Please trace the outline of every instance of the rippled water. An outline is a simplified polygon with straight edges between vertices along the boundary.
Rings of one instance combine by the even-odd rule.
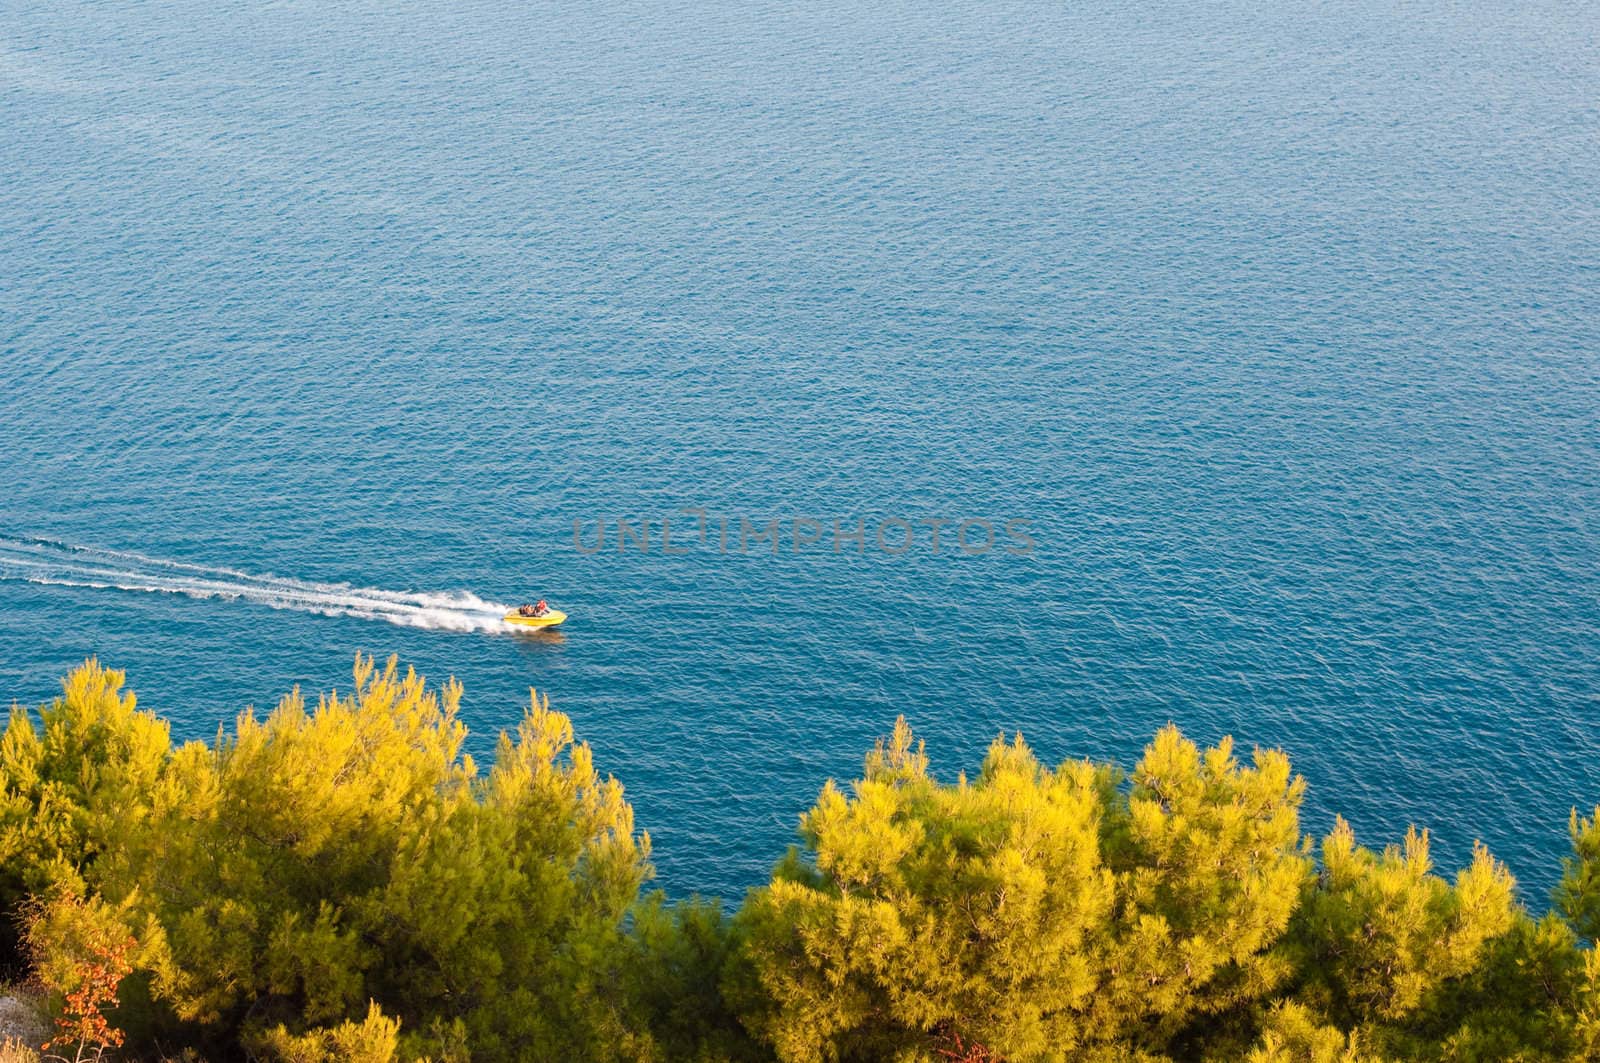
[[[0,4],[0,696],[40,702],[75,661],[96,652],[190,737],[291,688],[343,686],[358,648],[460,678],[479,743],[515,719],[531,685],[548,692],[628,788],[670,890],[734,894],[761,880],[825,777],[855,773],[863,750],[904,711],[947,776],[974,765],[994,733],[1020,729],[1046,758],[1129,757],[1168,719],[1198,738],[1284,746],[1310,782],[1308,830],[1342,811],[1370,843],[1395,839],[1411,820],[1433,827],[1445,862],[1484,837],[1542,904],[1572,805],[1600,802],[1600,149],[1600,10],[1591,5],[1383,4],[674,4],[82,3]],[[713,535],[664,557],[658,522],[683,506],[732,520],[867,520],[867,545],[721,553]],[[1032,552],[913,549],[878,551],[872,529],[894,518],[1026,520]],[[529,639],[491,631],[496,604],[542,595],[573,614],[563,636]],[[616,517],[656,521],[651,552],[615,550]],[[604,553],[575,549],[572,521],[612,527]]]

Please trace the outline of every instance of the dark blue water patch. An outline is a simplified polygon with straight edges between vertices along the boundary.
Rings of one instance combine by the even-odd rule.
[[[0,532],[319,583],[510,602],[545,594],[574,614],[563,639],[537,641],[306,612],[246,599],[0,581],[0,674],[5,696],[36,703],[78,659],[98,653],[191,738],[289,690],[345,686],[355,652],[395,653],[432,677],[459,676],[477,752],[517,718],[532,686],[549,693],[629,789],[669,889],[736,895],[762,878],[825,778],[853,776],[865,749],[905,712],[946,777],[975,766],[994,734],[1021,730],[1045,758],[1130,758],[1169,719],[1199,739],[1283,746],[1309,780],[1308,831],[1341,812],[1374,844],[1429,825],[1446,867],[1484,838],[1539,902],[1555,876],[1569,808],[1598,802],[1600,409],[1596,14],[1585,8],[1486,11],[1440,1],[1397,11],[1365,3],[1267,11],[1243,5],[807,5],[517,5],[486,1],[395,12],[375,3],[7,8],[0,88],[0,436],[6,474]],[[748,520],[1026,519],[1038,545],[1028,556],[989,552],[579,553],[572,521],[662,519],[688,506]]]

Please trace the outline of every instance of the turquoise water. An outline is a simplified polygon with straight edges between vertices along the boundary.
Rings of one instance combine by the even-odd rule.
[[[1483,837],[1542,905],[1573,805],[1600,802],[1600,47],[1594,5],[1378,4],[677,4],[79,3],[0,3],[0,696],[37,703],[81,657],[98,653],[189,738],[292,688],[344,686],[358,649],[461,678],[480,750],[538,686],[626,784],[669,890],[736,894],[762,879],[826,776],[850,777],[871,740],[905,712],[946,776],[974,767],[995,732],[1021,730],[1045,758],[1130,757],[1169,719],[1198,739],[1283,746],[1309,780],[1307,830],[1343,812],[1372,844],[1429,825],[1448,864]],[[574,615],[561,638],[517,638],[491,629],[497,605],[543,595]],[[933,519],[1027,522],[983,553],[930,544]],[[736,545],[740,520],[784,520],[782,547]],[[653,522],[651,551],[615,549],[616,519]],[[867,522],[864,546],[832,549],[832,520]],[[825,525],[823,541],[793,548],[795,517]],[[660,519],[689,541],[663,555]],[[685,506],[714,518],[702,544]]]

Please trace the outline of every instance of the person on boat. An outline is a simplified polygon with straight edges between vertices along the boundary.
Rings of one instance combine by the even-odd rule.
[[[532,615],[538,617],[547,615],[550,611],[546,601],[544,599],[540,599],[533,608]]]
[[[535,606],[525,603],[520,605],[517,611],[520,616],[527,617],[532,617],[536,615]]]

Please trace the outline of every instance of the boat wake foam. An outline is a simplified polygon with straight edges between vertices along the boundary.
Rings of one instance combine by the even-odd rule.
[[[44,539],[0,536],[0,580],[24,581],[35,584],[182,595],[202,599],[239,600],[285,610],[387,621],[401,626],[454,631],[509,631],[502,618],[512,607],[467,593],[403,592],[252,574],[227,568],[164,560],[135,553],[80,546]]]

